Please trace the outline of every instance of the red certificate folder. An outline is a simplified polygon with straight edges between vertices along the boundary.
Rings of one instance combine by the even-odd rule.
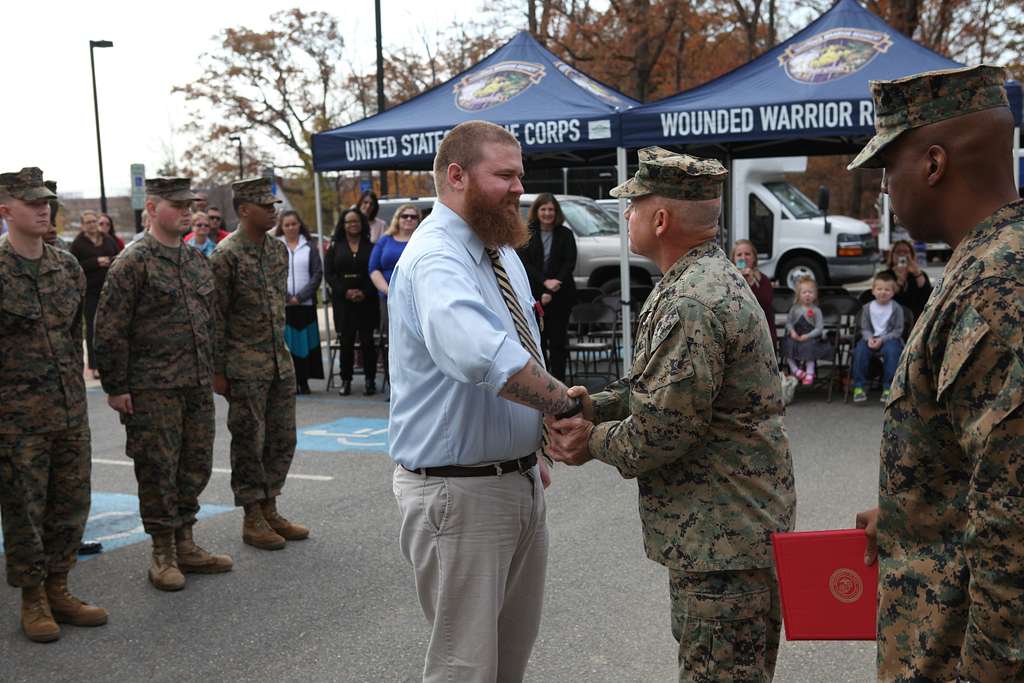
[[[867,539],[862,529],[784,533],[772,533],[772,540],[779,584],[787,640],[876,640],[876,600],[878,576],[878,562],[866,567],[863,560]]]

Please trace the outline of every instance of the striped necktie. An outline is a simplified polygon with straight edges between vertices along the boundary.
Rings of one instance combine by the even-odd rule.
[[[541,368],[545,368],[545,364],[534,339],[505,269],[501,262],[498,250],[491,248],[485,248],[486,253],[490,259],[495,276],[504,301],[511,315],[522,346],[528,351],[534,360]],[[549,442],[547,425],[542,422],[542,447],[541,452],[550,462],[550,458],[543,449]]]

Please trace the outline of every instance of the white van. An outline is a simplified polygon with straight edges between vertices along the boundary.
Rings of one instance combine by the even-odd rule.
[[[800,278],[810,275],[820,284],[837,285],[865,280],[873,275],[879,258],[876,240],[867,224],[857,219],[827,214],[827,204],[821,208],[785,179],[784,174],[806,172],[807,157],[734,159],[731,180],[731,208],[728,212],[730,244],[738,239],[750,239],[758,250],[759,270],[783,286],[793,287]]]

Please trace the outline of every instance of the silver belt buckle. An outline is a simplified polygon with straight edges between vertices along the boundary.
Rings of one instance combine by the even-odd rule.
[[[503,473],[503,471],[501,467],[501,463],[497,463],[493,466],[495,467],[497,477],[501,477]]]

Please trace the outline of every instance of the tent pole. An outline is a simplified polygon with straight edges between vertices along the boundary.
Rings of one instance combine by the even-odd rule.
[[[1019,127],[1015,127],[1013,131],[1013,174],[1016,188],[1020,188],[1021,184],[1020,173],[1020,161],[1021,157],[1020,136],[1021,131]]]
[[[628,229],[624,213],[626,209],[626,202],[625,198],[619,198],[620,265],[620,296],[622,303],[622,331],[623,345],[624,375],[628,373],[632,365],[633,346],[631,324],[631,298]],[[627,182],[627,162],[626,149],[622,147],[617,147],[617,163],[618,185]]]
[[[316,223],[318,247],[321,251],[320,255],[322,259],[326,258],[323,248],[322,209],[320,186],[320,174],[315,171],[313,176],[314,186]],[[324,306],[324,317],[327,343],[330,350],[331,336],[331,321],[329,311],[327,304],[327,289],[326,278],[322,278],[320,285],[321,295],[321,300]],[[328,372],[333,371],[331,367]]]
[[[889,250],[891,245],[890,201],[888,193],[882,193],[882,214],[880,224],[880,229],[879,250],[883,252]]]

